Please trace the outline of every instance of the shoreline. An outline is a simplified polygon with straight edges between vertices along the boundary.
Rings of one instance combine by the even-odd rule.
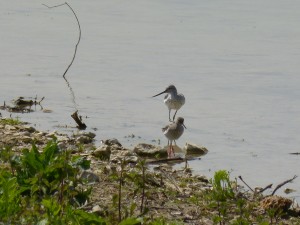
[[[215,199],[211,196],[216,189],[212,180],[209,181],[205,176],[199,175],[194,175],[191,170],[187,167],[180,170],[174,170],[171,165],[166,162],[154,166],[153,171],[142,167],[147,175],[147,179],[145,183],[147,195],[143,195],[145,199],[142,200],[140,193],[136,194],[133,189],[141,189],[132,181],[128,180],[124,183],[122,195],[122,215],[126,214],[125,206],[139,205],[141,201],[144,201],[144,208],[147,208],[147,212],[142,215],[145,220],[152,220],[161,218],[167,221],[174,221],[185,224],[216,224],[214,219],[218,218],[226,224],[231,224],[239,219],[237,200],[241,199],[245,200],[244,206],[245,210],[249,208],[250,215],[247,219],[248,222],[258,222],[255,217],[262,217],[261,221],[266,221],[272,224],[272,218],[287,224],[300,224],[300,210],[294,206],[291,209],[292,202],[286,198],[278,197],[280,202],[281,201],[291,205],[286,209],[286,205],[281,209],[283,214],[270,216],[267,211],[277,207],[275,202],[270,198],[261,194],[255,195],[245,190],[241,185],[236,182],[230,181],[233,196],[227,196],[225,200],[228,211],[226,215],[220,215],[220,209],[214,204],[221,200]],[[70,150],[72,155],[77,155],[83,157],[91,162],[90,170],[80,170],[80,177],[88,181],[84,188],[92,188],[89,201],[79,207],[89,213],[94,213],[106,219],[111,215],[117,215],[113,199],[118,191],[118,179],[111,179],[112,174],[118,175],[122,162],[126,162],[126,166],[124,163],[124,174],[128,175],[134,172],[141,173],[137,168],[142,158],[133,154],[131,150],[124,148],[121,144],[116,141],[108,141],[103,143],[100,147],[96,147],[93,140],[95,136],[91,133],[80,132],[78,136],[71,137],[65,134],[44,132],[38,131],[29,124],[20,122],[20,124],[10,124],[1,117],[0,124],[0,133],[1,137],[0,146],[3,152],[6,146],[11,146],[12,152],[19,154],[21,150],[25,148],[30,149],[34,141],[40,152],[54,138],[59,148]],[[136,218],[141,216],[136,208],[131,216]],[[267,201],[264,206],[262,201]],[[250,205],[253,210],[250,213]]]

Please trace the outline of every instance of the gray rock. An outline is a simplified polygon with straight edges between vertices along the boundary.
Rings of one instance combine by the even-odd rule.
[[[24,128],[25,130],[31,133],[35,132],[37,130],[35,128],[27,125],[25,125]]]
[[[186,155],[200,156],[204,155],[208,153],[208,150],[204,147],[202,146],[198,146],[195,144],[186,143],[186,144],[183,149],[186,153]]]
[[[122,147],[121,143],[116,139],[114,138],[112,139],[102,140],[102,143],[109,146],[115,145],[121,147]]]
[[[103,145],[101,146],[95,150],[93,151],[92,155],[96,157],[101,159],[106,160],[110,159],[111,151],[111,147],[107,145]]]
[[[93,213],[95,213],[99,215],[99,213],[100,215],[102,211],[103,211],[99,205],[95,205],[94,207],[93,205],[92,212]]]
[[[76,142],[80,144],[87,144],[93,142],[93,139],[87,136],[86,136],[82,135],[84,136],[80,136],[76,138]]]
[[[5,125],[5,130],[16,130],[16,127],[11,125],[7,125],[9,124]]]
[[[70,140],[68,136],[64,135],[57,135],[56,138],[57,138],[57,142],[68,142]]]
[[[87,132],[89,133],[85,133],[82,135],[92,138],[90,139],[94,139],[96,136],[96,134],[92,132]]]
[[[157,158],[162,158],[167,157],[167,151],[164,149],[158,146],[153,145],[144,143],[139,143],[138,145],[134,147],[133,152],[135,152],[138,156],[142,157]]]
[[[115,163],[120,162],[124,160],[128,163],[135,163],[139,160],[138,159],[137,155],[133,151],[125,149],[121,150],[123,151],[117,150],[112,150],[110,158],[110,161]]]
[[[20,138],[22,139],[21,140],[25,143],[32,143],[33,139],[31,137],[25,136]]]

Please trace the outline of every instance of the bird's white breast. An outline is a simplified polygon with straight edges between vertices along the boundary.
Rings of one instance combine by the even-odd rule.
[[[185,98],[184,96],[179,94],[179,95],[174,96],[174,95],[169,94],[165,96],[164,102],[169,109],[172,109],[177,110],[181,108],[184,104],[185,102]]]
[[[172,124],[176,126],[173,126],[173,128],[172,130],[169,126],[164,132],[164,134],[168,139],[169,140],[176,140],[183,134],[184,130],[184,129],[183,125],[176,124],[177,125],[174,124]]]

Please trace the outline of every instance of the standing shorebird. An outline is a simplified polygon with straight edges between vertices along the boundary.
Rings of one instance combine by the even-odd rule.
[[[184,123],[184,118],[180,117],[178,117],[175,122],[172,123],[162,128],[162,130],[165,136],[167,137],[168,141],[168,147],[169,145],[168,153],[168,157],[169,159],[172,155],[175,156],[174,151],[172,144],[173,140],[174,141],[176,145],[175,139],[176,140],[183,134],[185,126]]]
[[[183,94],[178,94],[177,91],[176,87],[173,85],[169,85],[164,91],[156,95],[155,95],[151,97],[155,97],[165,93],[167,93],[167,94],[164,99],[164,103],[165,103],[169,110],[169,121],[171,122],[175,120],[175,117],[177,112],[185,103],[185,98]],[[174,110],[176,110],[172,121],[170,116],[172,108]]]

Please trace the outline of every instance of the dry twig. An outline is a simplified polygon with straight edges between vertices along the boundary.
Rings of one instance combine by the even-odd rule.
[[[256,192],[243,180],[241,176],[238,176],[238,177],[250,190],[254,193]]]
[[[294,175],[294,177],[283,182],[277,185],[277,186],[274,190],[271,195],[273,196],[277,190],[286,184],[291,182],[298,177],[296,176],[298,175]]]
[[[264,192],[266,190],[273,187],[271,186],[274,184],[270,184],[268,185],[264,188],[258,191],[259,194],[260,192],[260,194]]]
[[[85,128],[87,127],[85,123],[82,122],[82,120],[81,116],[78,116],[78,111],[75,111],[71,116],[75,121],[78,125],[77,128],[81,130],[87,129]]]
[[[67,72],[73,63],[76,55],[78,46],[81,39],[81,29],[80,25],[79,20],[75,12],[70,5],[66,2],[64,3],[59,5],[51,6],[47,6],[46,4],[42,4],[45,6],[50,9],[58,7],[65,5],[67,5],[73,13],[77,21],[78,26],[79,30],[79,35],[77,43],[75,47],[75,51],[72,59],[70,63],[65,71],[63,75],[63,78],[66,79],[65,76]]]

